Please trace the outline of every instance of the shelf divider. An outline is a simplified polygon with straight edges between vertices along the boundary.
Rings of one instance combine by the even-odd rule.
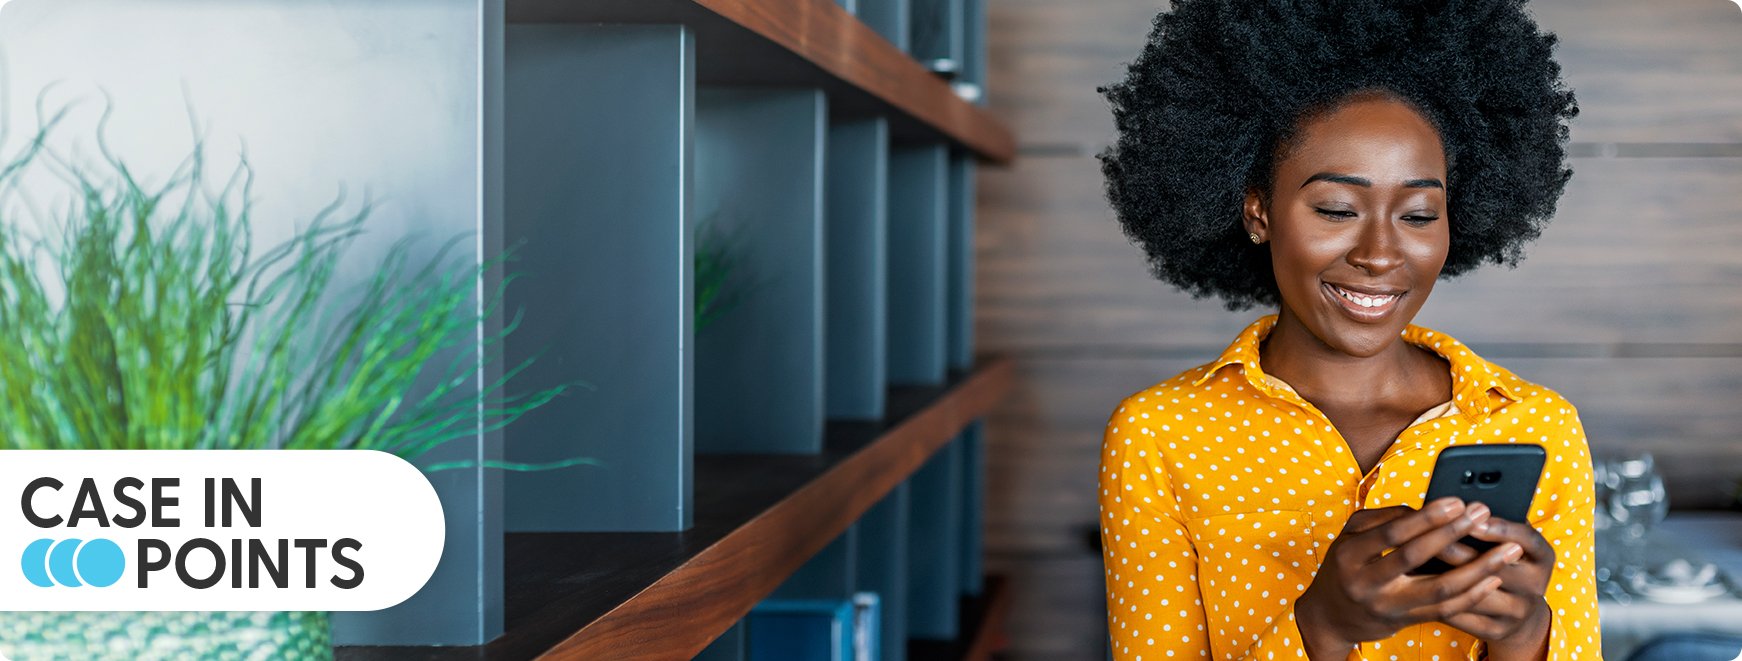
[[[959,442],[962,446],[962,476],[958,482],[961,491],[963,518],[961,526],[962,536],[960,554],[962,564],[959,573],[961,580],[960,594],[969,597],[978,597],[985,591],[984,560],[984,539],[986,488],[986,457],[985,422],[981,420],[969,425]]]
[[[975,162],[969,155],[954,151],[950,157],[947,208],[948,226],[948,271],[946,280],[948,320],[948,364],[953,369],[962,369],[972,364],[973,356],[973,310],[975,237]]]
[[[948,235],[947,226],[948,148],[941,144],[897,145],[891,149],[888,258],[888,378],[892,384],[933,384],[941,382],[946,372]]]
[[[692,263],[690,217],[695,45],[690,31],[680,25],[509,25],[507,34],[506,91],[505,242],[519,249],[507,269],[523,276],[507,289],[506,310],[524,315],[504,347],[506,365],[534,359],[518,380],[525,389],[578,381],[588,384],[526,415],[505,430],[507,459],[535,463],[590,456],[603,464],[507,474],[506,517],[508,531],[675,531],[690,527],[692,518]]]
[[[908,555],[910,528],[910,487],[908,481],[903,481],[865,514],[858,524],[864,531],[859,540],[859,563],[856,576],[858,589],[878,593],[881,601],[881,661],[904,661],[906,656],[907,634]]]
[[[958,604],[961,593],[960,564],[963,519],[960,477],[962,473],[962,442],[959,436],[932,457],[911,479],[911,515],[908,552],[910,558],[907,617],[907,631],[909,638],[944,640],[956,639],[959,629]]]
[[[733,264],[723,292],[724,305],[711,323],[696,332],[696,449],[699,454],[756,452],[813,453],[820,450],[824,420],[824,286],[823,197],[827,109],[822,91],[813,89],[703,88],[696,98],[696,175],[697,249],[720,246]]]
[[[886,119],[834,120],[828,138],[826,262],[827,292],[826,316],[827,390],[827,416],[838,419],[880,419],[883,415],[887,356],[887,246],[889,133]]]

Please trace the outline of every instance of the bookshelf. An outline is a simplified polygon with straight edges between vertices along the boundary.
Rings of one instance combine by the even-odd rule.
[[[477,577],[498,602],[452,607],[502,613],[499,627],[470,640],[347,639],[337,652],[340,659],[747,658],[745,615],[764,598],[845,598],[860,590],[881,595],[883,659],[984,657],[1002,609],[1002,582],[981,576],[979,533],[985,444],[979,422],[1011,387],[1013,367],[1008,359],[974,354],[971,327],[974,173],[979,164],[1007,164],[1015,155],[1014,136],[978,103],[984,73],[983,0],[510,0],[502,7],[501,108],[503,243],[517,248],[507,308],[522,314],[503,351],[506,365],[536,359],[518,378],[526,389],[579,380],[590,385],[502,431],[505,459],[522,463],[590,456],[602,465],[504,475],[500,497],[502,574]],[[701,329],[694,314],[697,251],[714,239],[732,245],[734,304]]]

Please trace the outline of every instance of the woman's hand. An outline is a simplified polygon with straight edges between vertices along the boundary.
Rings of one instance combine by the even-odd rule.
[[[1521,555],[1521,544],[1504,543],[1438,576],[1413,576],[1406,573],[1446,550],[1487,520],[1489,510],[1479,503],[1466,508],[1458,498],[1445,498],[1430,503],[1421,510],[1399,507],[1359,511],[1350,517],[1341,535],[1331,544],[1313,581],[1296,603],[1296,618],[1310,659],[1344,658],[1355,643],[1386,638],[1402,628],[1419,622],[1452,620],[1486,601],[1504,582],[1498,573]],[[1516,602],[1506,601],[1492,605],[1496,613],[1516,607]],[[1494,618],[1484,613],[1482,625],[1500,626]],[[1489,534],[1516,534],[1502,526]]]
[[[1497,574],[1502,581],[1501,588],[1491,593],[1466,612],[1453,615],[1442,621],[1487,642],[1490,659],[1542,659],[1546,650],[1551,616],[1544,598],[1555,562],[1553,547],[1535,528],[1525,523],[1490,518],[1471,529],[1471,536],[1481,540],[1516,545],[1523,550],[1522,557],[1501,569]],[[1475,550],[1463,544],[1452,544],[1439,556],[1450,564],[1459,565],[1478,558]]]

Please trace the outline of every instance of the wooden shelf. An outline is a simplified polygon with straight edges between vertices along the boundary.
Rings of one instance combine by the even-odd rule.
[[[967,372],[953,372],[944,386],[890,388],[885,419],[877,422],[828,422],[823,453],[812,455],[764,454],[696,456],[694,528],[679,533],[509,533],[505,545],[506,633],[487,645],[472,647],[338,647],[339,660],[591,658],[688,659],[701,651],[797,569],[973,421],[986,415],[1012,384],[1014,368],[1009,358],[988,358]],[[610,507],[610,503],[576,503],[575,507]]]
[[[817,86],[828,92],[832,112],[845,115],[889,115],[893,136],[905,140],[950,139],[988,162],[1004,164],[1015,158],[1015,136],[984,108],[964,101],[942,80],[831,0],[507,0],[507,19],[518,23],[682,23],[696,31],[697,79],[701,84]]]

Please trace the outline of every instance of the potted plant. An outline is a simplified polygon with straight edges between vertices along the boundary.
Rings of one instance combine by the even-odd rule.
[[[525,365],[510,366],[498,381],[476,388],[480,322],[497,313],[501,287],[475,306],[479,280],[506,260],[477,261],[456,253],[452,240],[425,260],[417,258],[415,240],[397,241],[362,286],[340,286],[334,278],[347,248],[362,231],[370,205],[346,215],[335,202],[286,242],[263,249],[252,244],[250,173],[245,164],[216,186],[204,178],[200,147],[161,184],[147,184],[107,149],[92,163],[73,162],[44,146],[63,113],[50,119],[22,151],[0,164],[0,449],[376,449],[413,461],[445,442],[502,426],[559,395],[564,387],[507,395],[506,386]],[[319,658],[332,656],[327,613],[161,613],[0,613],[0,658],[128,658],[150,651],[177,657]],[[17,196],[27,176],[31,182],[66,182],[69,202],[50,218],[20,218]],[[543,466],[496,463],[488,466],[524,470],[593,462],[575,459]],[[423,465],[426,472],[472,465],[453,462]],[[23,197],[42,201],[54,197],[39,186]],[[513,330],[512,322],[503,333],[482,340],[487,347]]]

